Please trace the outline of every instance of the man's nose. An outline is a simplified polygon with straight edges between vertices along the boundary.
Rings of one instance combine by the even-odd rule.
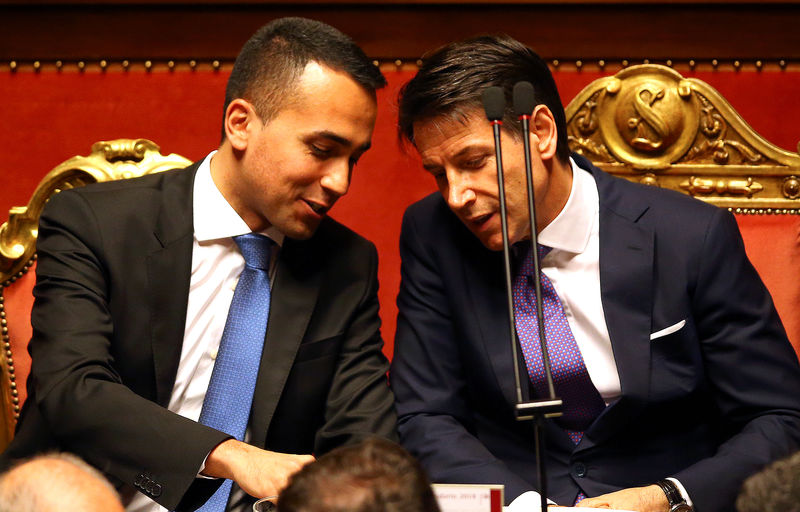
[[[349,188],[351,173],[351,167],[348,159],[331,166],[326,174],[322,178],[320,182],[323,188],[338,197],[346,194]]]
[[[448,188],[446,196],[447,202],[451,209],[456,210],[462,208],[475,200],[476,196],[468,181],[461,178],[456,175],[451,176],[451,173],[448,173]]]

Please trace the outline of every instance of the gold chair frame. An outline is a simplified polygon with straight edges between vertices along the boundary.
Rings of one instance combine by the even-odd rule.
[[[660,65],[637,65],[625,69],[613,76],[595,80],[573,99],[566,108],[567,128],[570,147],[609,173],[642,183],[676,190],[741,214],[800,214],[800,155],[781,149],[767,141],[752,129],[719,92],[701,80],[684,77],[671,68]]]
[[[48,199],[60,191],[93,183],[125,179],[187,166],[191,161],[177,154],[161,155],[159,146],[147,139],[119,139],[93,143],[90,155],[73,157],[54,168],[41,180],[27,206],[11,208],[9,215],[9,220],[0,227],[0,322],[3,346],[0,352],[0,370],[3,376],[0,388],[2,407],[0,414],[5,425],[0,434],[0,452],[13,436],[13,430],[20,413],[18,386],[3,294],[4,289],[25,275],[36,260],[35,252],[39,218]]]

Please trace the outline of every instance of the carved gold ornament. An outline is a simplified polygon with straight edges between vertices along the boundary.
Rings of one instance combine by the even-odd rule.
[[[82,186],[90,183],[101,182],[134,177],[175,168],[186,167],[191,161],[177,154],[161,155],[159,146],[147,139],[118,139],[111,141],[102,141],[94,144],[89,156],[76,156],[62,163],[47,174],[38,185],[27,206],[12,208],[9,213],[9,220],[0,227],[0,284],[5,283],[19,274],[34,255],[36,238],[38,233],[38,219],[47,200],[54,194],[66,189]]]
[[[571,148],[608,172],[637,182],[678,190],[722,207],[752,211],[767,209],[800,209],[800,155],[778,148],[758,135],[717,91],[701,80],[684,77],[667,66],[645,64],[626,68],[614,76],[595,80],[571,101],[566,110],[568,139]]]

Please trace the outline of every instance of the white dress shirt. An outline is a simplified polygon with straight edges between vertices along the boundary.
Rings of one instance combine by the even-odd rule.
[[[553,248],[542,261],[542,271],[551,281],[560,299],[576,342],[581,352],[588,372],[593,383],[606,403],[610,403],[619,397],[621,390],[619,377],[607,328],[601,299],[599,257],[599,198],[594,178],[588,173],[578,168],[574,160],[570,159],[573,177],[570,195],[562,211],[539,234],[539,243]]]
[[[168,409],[182,416],[197,421],[200,414],[236,285],[244,266],[244,259],[232,237],[252,232],[247,225],[224,198],[214,183],[210,171],[210,161],[217,152],[213,151],[204,159],[197,170],[193,190],[193,216],[194,234],[190,286],[184,335],[180,359]],[[167,512],[165,509],[138,491],[125,509],[129,512]],[[261,233],[276,241],[270,263],[270,278],[274,280],[276,256],[285,237],[272,226]]]
[[[607,405],[618,399],[621,394],[621,386],[602,306],[599,265],[599,197],[596,183],[592,175],[579,167],[574,160],[570,158],[573,179],[569,197],[562,211],[539,234],[538,243],[553,248],[541,261],[542,272],[550,279],[560,299],[575,339],[583,357],[590,378]],[[515,499],[507,508],[511,512],[539,510],[539,495],[534,492],[526,492]],[[675,479],[669,478],[674,482],[690,505],[691,501],[683,486]]]

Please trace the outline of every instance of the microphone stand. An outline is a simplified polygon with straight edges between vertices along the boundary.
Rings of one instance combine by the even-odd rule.
[[[540,264],[538,254],[531,164],[529,139],[529,124],[523,119],[523,137],[524,141],[529,215],[531,224],[532,246],[536,279],[535,288],[537,316],[544,368],[548,386],[548,399],[523,402],[521,388],[519,370],[519,356],[517,350],[517,336],[514,316],[511,275],[510,254],[501,143],[501,131],[502,121],[505,111],[505,95],[500,87],[490,87],[483,92],[483,102],[487,117],[492,125],[494,138],[500,208],[505,277],[509,317],[509,326],[517,401],[515,412],[517,421],[534,420],[535,454],[537,466],[537,473],[540,485],[541,511],[547,512],[547,485],[546,468],[544,463],[545,449],[543,438],[544,418],[561,416],[562,400],[555,395],[545,339],[540,281]]]

